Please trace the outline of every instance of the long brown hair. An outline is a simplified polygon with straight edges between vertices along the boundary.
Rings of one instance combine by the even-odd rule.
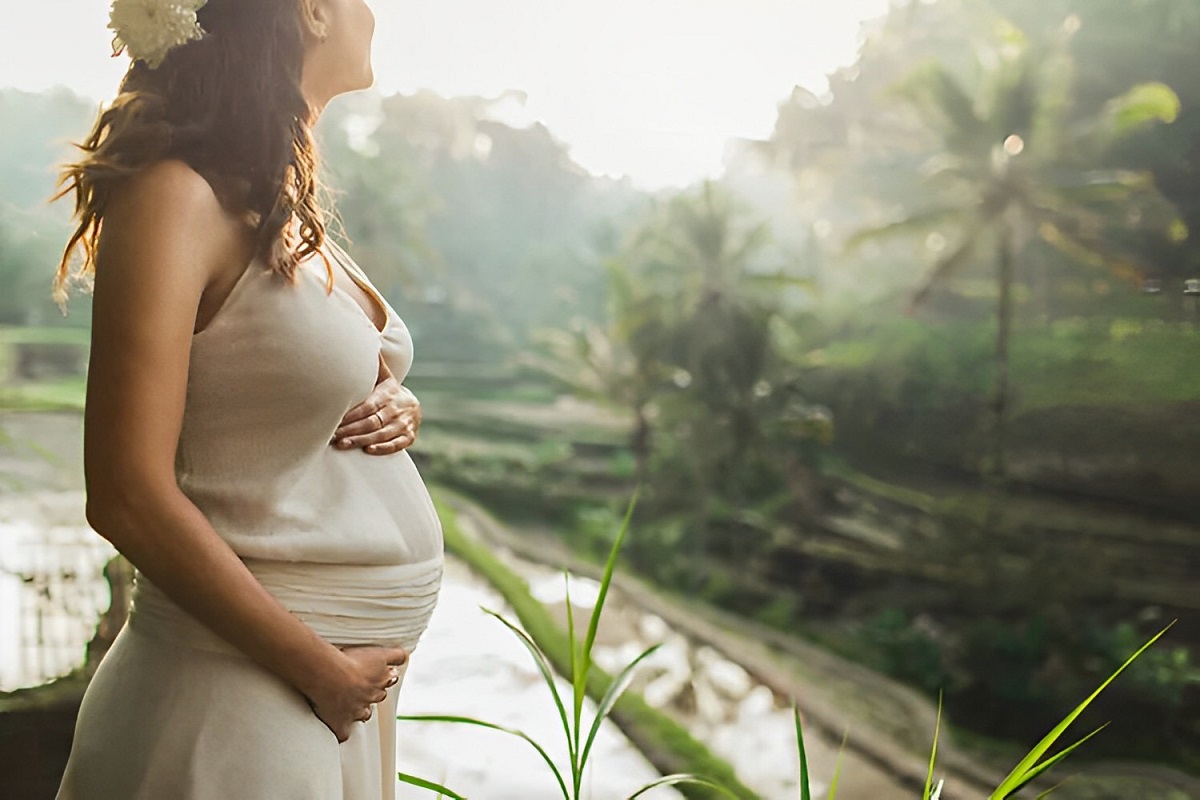
[[[209,0],[197,13],[205,37],[171,50],[157,69],[135,60],[123,78],[116,99],[100,113],[90,135],[79,147],[86,156],[62,169],[58,199],[74,191],[76,228],[66,246],[54,280],[55,298],[64,303],[72,277],[87,281],[94,274],[98,242],[108,201],[117,185],[146,167],[165,158],[181,159],[207,180],[225,209],[244,218],[256,233],[255,254],[273,270],[293,279],[298,264],[321,246],[325,237],[324,212],[318,199],[317,154],[312,128],[316,115],[301,93],[301,75],[305,43],[297,0]],[[81,247],[84,261],[73,276],[70,269],[71,254]],[[299,221],[299,241],[293,248],[288,227],[294,215]]]

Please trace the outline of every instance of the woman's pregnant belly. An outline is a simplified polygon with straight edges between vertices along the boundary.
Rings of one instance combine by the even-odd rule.
[[[361,494],[371,495],[369,506],[378,517],[369,521],[370,527],[386,537],[393,537],[397,555],[394,563],[415,563],[441,557],[444,548],[441,525],[428,490],[413,460],[406,451],[386,456],[369,455],[361,451],[336,453],[348,461]]]
[[[369,455],[359,450],[346,452],[330,449],[327,456],[339,466],[336,470],[324,469],[323,474],[343,473],[346,495],[333,498],[329,518],[323,523],[345,548],[331,553],[330,563],[293,562],[274,559],[242,559],[249,569],[280,603],[326,640],[338,645],[393,644],[412,652],[436,605],[443,570],[443,543],[441,525],[426,486],[408,452],[384,456]],[[350,555],[356,551],[367,554],[359,564]]]
[[[213,480],[206,473],[192,472],[181,478],[180,486],[238,555],[245,559],[363,565],[400,565],[418,563],[441,557],[443,546],[441,526],[427,489],[410,456],[405,452],[384,456],[369,455],[359,450],[340,451],[326,444],[269,481],[233,480],[219,475]]]

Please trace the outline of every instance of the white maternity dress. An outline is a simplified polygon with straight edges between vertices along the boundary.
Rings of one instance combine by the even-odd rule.
[[[430,497],[408,453],[379,456],[329,445],[344,412],[365,399],[376,383],[380,352],[394,375],[402,380],[412,363],[412,340],[404,324],[345,252],[328,242],[324,251],[388,313],[382,332],[351,295],[336,285],[328,292],[323,258],[303,262],[294,285],[252,261],[209,326],[193,337],[185,412],[175,463],[178,484],[274,597],[325,639],[336,644],[398,644],[413,652],[434,608],[442,574],[442,531]],[[84,696],[59,800],[393,800],[395,791],[395,711],[399,683],[366,723],[355,723],[350,739],[341,745],[296,690],[213,633],[138,574],[130,618],[100,666]]]

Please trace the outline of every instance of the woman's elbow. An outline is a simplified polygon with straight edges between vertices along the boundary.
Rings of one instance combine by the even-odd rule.
[[[86,503],[85,514],[88,525],[98,534],[122,551],[127,539],[126,531],[136,530],[137,526],[131,522],[133,515],[125,504],[105,493],[99,493],[89,490]]]
[[[89,526],[118,549],[123,551],[126,546],[152,531],[156,526],[155,520],[160,517],[164,503],[168,501],[167,490],[150,486],[146,482],[132,479],[123,480],[110,476],[100,479],[94,479],[90,475],[87,482],[87,494],[85,514]]]

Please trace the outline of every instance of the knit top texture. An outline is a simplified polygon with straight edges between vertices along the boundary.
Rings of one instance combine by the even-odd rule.
[[[366,399],[376,384],[381,353],[395,379],[403,381],[413,361],[412,337],[401,319],[346,253],[328,240],[323,249],[335,269],[343,269],[388,315],[382,332],[350,293],[335,284],[329,292],[324,259],[313,256],[299,266],[294,283],[264,267],[258,258],[249,265],[209,324],[192,338],[185,411],[174,463],[178,485],[238,555],[246,558],[301,562],[376,565],[410,564],[441,557],[443,547],[441,527],[427,490],[407,450],[391,455],[369,455],[360,449],[340,450],[330,443],[346,411]]]

